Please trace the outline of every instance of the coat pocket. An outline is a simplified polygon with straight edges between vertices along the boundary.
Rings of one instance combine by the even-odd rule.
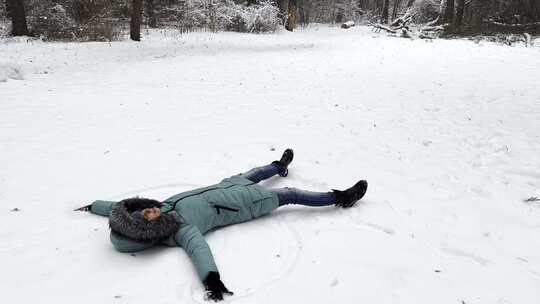
[[[259,199],[252,202],[251,206],[250,210],[251,208],[252,217],[254,218],[258,217],[262,214],[263,204],[265,202],[266,198],[261,198],[263,199]]]
[[[263,197],[263,198],[256,200],[252,202],[250,207],[253,218],[259,217],[261,216],[269,213],[276,208],[278,208],[272,202],[272,197]]]

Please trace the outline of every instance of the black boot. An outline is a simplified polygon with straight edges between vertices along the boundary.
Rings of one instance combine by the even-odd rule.
[[[282,156],[280,160],[278,161],[273,161],[272,164],[277,164],[280,168],[279,172],[278,173],[280,176],[285,177],[288,175],[288,168],[287,170],[288,165],[292,162],[294,155],[293,150],[289,148],[284,151]]]
[[[366,180],[361,180],[353,186],[343,191],[332,189],[336,197],[336,201],[335,205],[340,207],[347,208],[351,207],[359,200],[364,196],[367,190],[368,184]]]

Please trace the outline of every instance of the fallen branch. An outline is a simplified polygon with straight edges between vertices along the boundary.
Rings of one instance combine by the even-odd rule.
[[[391,27],[392,26],[394,30],[396,30],[404,28],[408,29],[408,23],[412,20],[412,16],[409,15],[409,16],[406,15],[399,18],[398,18],[391,23]]]
[[[375,23],[370,23],[368,24],[374,28],[372,30],[377,33],[383,30],[390,33],[396,34],[397,32],[397,31],[387,26],[381,24]]]
[[[411,34],[408,24],[412,21],[412,17],[410,14],[406,14],[396,19],[388,26],[382,24],[376,23],[369,23],[369,25],[373,27],[373,31],[378,33],[383,30],[389,33],[396,34],[400,34],[401,37],[412,38],[412,32]]]

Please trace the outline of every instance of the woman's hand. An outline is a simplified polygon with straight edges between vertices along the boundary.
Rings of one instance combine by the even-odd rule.
[[[91,211],[91,205],[92,207],[91,203],[90,205],[83,206],[74,210],[75,211],[84,211],[86,212]]]
[[[217,302],[223,300],[223,294],[232,295],[234,293],[228,290],[220,279],[220,276],[218,272],[210,272],[206,278],[203,283],[207,292],[207,299],[209,299]]]

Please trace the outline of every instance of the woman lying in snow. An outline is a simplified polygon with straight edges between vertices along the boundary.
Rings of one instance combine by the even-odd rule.
[[[293,150],[286,149],[280,160],[265,166],[255,168],[247,172],[224,179],[218,184],[177,194],[161,202],[155,200],[142,198],[131,198],[117,202],[98,200],[87,206],[81,207],[76,211],[90,211],[95,214],[108,216],[111,230],[111,242],[119,252],[137,252],[160,244],[183,247],[194,264],[198,274],[204,285],[209,299],[217,301],[223,299],[223,294],[233,295],[222,282],[210,249],[202,235],[215,228],[247,221],[269,213],[281,206],[289,204],[298,204],[315,207],[334,205],[346,208],[350,207],[363,197],[367,189],[367,183],[364,179],[345,191],[334,190],[330,192],[312,192],[292,188],[268,189],[256,183],[278,174],[284,178],[289,173],[287,168],[293,158]]]

